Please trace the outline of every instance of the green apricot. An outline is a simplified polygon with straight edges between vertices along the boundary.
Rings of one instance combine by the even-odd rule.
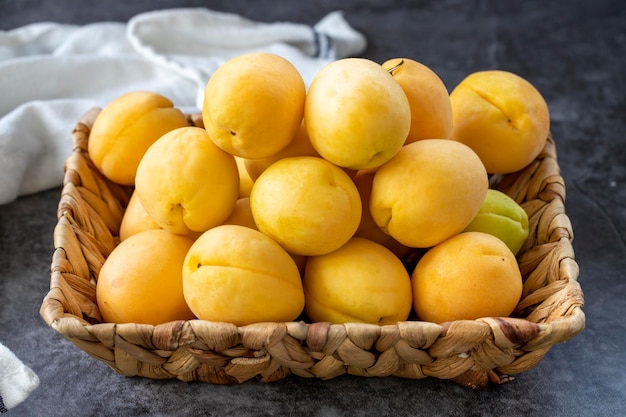
[[[485,199],[478,213],[464,231],[475,231],[487,233],[499,238],[509,247],[514,254],[517,254],[526,240],[529,234],[529,226],[528,215],[518,203],[506,194],[497,190],[489,189]]]

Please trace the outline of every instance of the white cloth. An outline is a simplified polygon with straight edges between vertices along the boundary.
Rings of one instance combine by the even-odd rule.
[[[22,363],[9,348],[0,343],[0,413],[6,412],[24,401],[39,385],[39,378],[33,371]]]
[[[185,112],[200,111],[204,88],[210,76],[223,62],[234,56],[253,51],[264,51],[278,54],[290,60],[301,73],[307,85],[322,66],[336,59],[361,54],[366,46],[366,39],[349,25],[340,11],[331,12],[314,26],[287,22],[261,23],[237,15],[200,8],[182,8],[143,13],[134,17],[127,23],[103,22],[79,26],[45,22],[32,24],[8,31],[0,31],[0,205],[12,201],[19,196],[41,191],[62,184],[63,164],[71,151],[70,133],[80,116],[94,106],[103,107],[115,98],[129,91],[146,90],[163,94]]]

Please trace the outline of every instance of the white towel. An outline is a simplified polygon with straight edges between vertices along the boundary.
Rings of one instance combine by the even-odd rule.
[[[63,164],[71,151],[70,132],[81,115],[94,106],[103,107],[115,98],[129,91],[146,90],[163,94],[185,112],[200,111],[204,88],[211,74],[227,59],[243,53],[261,51],[276,53],[290,60],[301,73],[307,85],[322,67],[333,60],[362,53],[366,46],[365,38],[348,24],[340,11],[330,13],[313,26],[288,22],[265,23],[253,21],[237,15],[200,8],[182,8],[143,13],[134,17],[127,23],[103,22],[80,26],[45,22],[33,24],[0,33],[0,205],[12,201],[19,196],[41,191],[60,185],[63,177]]]
[[[0,414],[5,412],[23,402],[39,385],[39,378],[33,371],[22,363],[20,359],[16,357],[14,353],[0,342]]]

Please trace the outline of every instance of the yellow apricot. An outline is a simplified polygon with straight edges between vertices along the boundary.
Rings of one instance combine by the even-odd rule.
[[[360,171],[352,178],[356,186],[360,196],[362,204],[362,212],[361,221],[355,235],[356,236],[368,239],[384,246],[390,250],[401,259],[409,253],[410,249],[396,240],[391,236],[383,231],[375,222],[371,215],[369,207],[371,192],[375,171]]]
[[[292,141],[287,146],[277,153],[265,158],[251,159],[245,159],[245,167],[250,177],[254,180],[258,178],[264,170],[272,164],[280,159],[292,156],[320,156],[312,145],[308,137],[304,123],[301,123]]]
[[[263,172],[256,181],[250,196],[250,204],[255,222],[259,230],[274,239],[291,254],[308,256],[327,253],[339,248],[351,238],[358,227],[361,217],[361,203],[358,191],[351,179],[341,168],[319,157],[302,156],[284,158],[274,163]]]
[[[305,297],[305,311],[310,320],[317,322],[343,323],[348,322],[361,322],[380,325],[395,324],[399,321],[407,320],[412,307],[412,294],[410,277],[403,264],[393,253],[383,246],[364,238],[353,237],[344,246],[328,254],[310,257],[307,261],[303,282]]]
[[[133,185],[138,164],[148,147],[164,134],[176,128],[187,126],[187,118],[179,109],[175,108],[170,100],[159,94],[146,91],[136,91],[120,96],[104,107],[95,120],[89,135],[88,152],[90,157],[98,169],[108,178],[117,183],[125,185]]]
[[[109,255],[102,266],[98,278],[96,290],[96,297],[99,310],[104,320],[111,323],[139,323],[156,325],[175,320],[186,320],[195,318],[183,297],[182,266],[187,252],[193,243],[191,239],[159,229],[140,232],[129,237],[118,245]]]
[[[244,197],[237,200],[234,208],[230,215],[222,224],[239,225],[252,228],[258,230],[254,220],[250,206],[250,201],[249,197]]]
[[[488,176],[482,163],[476,154],[467,146],[461,143],[445,139],[424,139],[405,145],[395,157],[376,171],[373,182],[370,199],[370,212],[376,224],[398,241],[407,247],[422,248],[431,247],[460,232],[467,226],[478,212],[485,198],[488,188]]]
[[[452,131],[452,108],[447,88],[441,79],[432,69],[421,63],[408,58],[394,58],[382,63],[383,68],[390,72],[394,79],[400,84],[408,99],[411,112],[411,125],[405,144],[411,143],[417,140],[426,139],[449,139]]]
[[[400,149],[406,140],[410,127],[411,118],[409,102],[402,88],[382,66],[370,60],[362,58],[344,58],[328,64],[319,71],[311,83],[307,94],[304,115],[306,128],[312,145],[323,158],[341,167],[357,170],[378,167],[393,157]]]
[[[120,229],[119,233],[120,241],[124,240],[130,236],[145,230],[161,229],[161,227],[149,216],[138,197],[137,193],[133,192],[130,199],[121,221]]]
[[[450,238],[431,249],[421,258],[412,274],[413,301],[415,310],[420,319],[436,323],[457,320],[471,320],[484,317],[507,317],[513,312],[522,294],[522,280],[520,271],[515,257],[506,244],[496,237],[482,232],[465,232]]]
[[[186,235],[195,232],[203,232],[223,222],[231,213],[237,201],[240,185],[237,165],[234,157],[216,146],[209,138],[205,130],[198,127],[183,127],[169,132],[156,141],[146,152],[139,165],[137,172],[135,189],[143,206],[152,219],[163,228],[173,233]]]
[[[453,90],[450,95],[453,112],[453,128],[451,139],[461,142],[471,147],[480,157],[489,173],[504,174],[520,170],[534,160],[544,147],[549,133],[550,117],[548,106],[540,92],[528,81],[516,74],[506,71],[491,70],[472,73],[459,83]]]
[[[221,225],[208,230],[197,239],[189,250],[184,262],[183,270],[183,292],[188,305],[198,318],[205,320],[231,323],[240,326],[258,322],[275,322],[294,321],[301,313],[304,306],[304,294],[298,267],[288,253],[269,237],[256,230],[244,226],[234,225]]]
[[[204,125],[210,137],[219,147],[236,156],[251,159],[271,156],[287,146],[294,136],[302,120],[306,90],[302,77],[296,68],[286,59],[274,54],[262,52],[253,52],[231,58],[218,68],[206,84],[202,113]]]
[[[239,157],[235,157],[239,174],[240,181],[238,197],[241,198],[245,198],[249,197],[254,181],[250,176],[246,168],[245,163],[245,159]]]

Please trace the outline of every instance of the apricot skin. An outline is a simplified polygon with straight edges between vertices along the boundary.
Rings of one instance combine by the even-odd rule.
[[[187,252],[193,243],[190,238],[172,234],[164,230],[158,229],[139,232],[127,238],[114,249],[104,263],[99,273],[96,291],[97,304],[104,320],[111,323],[142,323],[155,325],[175,320],[185,320],[194,318],[183,296],[182,273],[182,265]]]
[[[345,58],[331,63],[320,70],[312,82],[306,98],[304,114],[305,124],[311,144],[322,157],[341,167],[358,170],[378,167],[393,157],[405,142],[410,126],[410,108],[406,95],[400,86],[387,71],[375,62],[362,58]]]
[[[354,237],[339,249],[329,254],[308,258],[303,281],[305,293],[305,310],[312,321],[327,321],[332,323],[359,322],[382,325],[395,324],[408,318],[412,305],[411,283],[409,275],[400,260],[389,250],[383,246],[367,239]]]
[[[221,148],[233,155],[247,159],[266,158],[278,152],[288,145],[294,137],[302,120],[306,93],[305,83],[297,69],[286,59],[274,54],[262,52],[253,52],[231,58],[218,68],[208,81],[206,86],[202,114],[204,125],[212,140]]]
[[[135,191],[149,216],[164,229],[177,234],[190,235],[207,230],[220,224],[230,216],[238,198],[240,184],[239,173],[234,157],[216,146],[209,138],[204,129],[190,126],[173,130],[160,138],[148,149],[137,170],[136,185]]]
[[[548,106],[541,94],[531,83],[519,76],[510,72],[492,70],[473,73],[460,82],[450,94],[453,112],[453,128],[451,139],[464,143],[472,148],[479,155],[489,174],[506,174],[521,170],[534,160],[544,147],[549,133],[550,117]]]
[[[501,240],[489,234],[478,232],[463,232],[432,248],[421,258],[412,274],[413,301],[415,310],[421,320],[437,323],[456,320],[472,320],[484,317],[507,317],[513,312],[522,294],[522,278],[515,256]]]
[[[304,296],[299,270],[294,260],[273,240],[255,229],[238,225],[222,225],[211,229],[201,235],[190,248],[184,261],[183,272],[183,290],[186,301],[198,319],[232,323],[239,326],[264,321],[273,322],[292,321],[296,319],[304,307]]]
[[[400,84],[406,95],[411,109],[411,125],[405,144],[411,143],[423,139],[449,139],[452,131],[452,108],[448,91],[444,83],[434,71],[422,63],[406,58],[394,58],[383,63],[383,68],[389,71],[395,80]]]
[[[454,141],[443,139],[425,139],[408,144],[390,161],[377,170],[373,181],[370,199],[370,214],[379,227],[403,245],[416,248],[427,248],[435,245],[463,230],[479,211],[488,189],[488,178],[485,169],[477,155],[467,146]]]
[[[466,228],[465,231],[478,231],[488,233],[497,237],[503,241],[511,250],[514,254],[518,253],[525,242],[529,235],[529,224],[528,215],[518,203],[507,195],[495,189],[490,189],[479,212]]]
[[[265,170],[256,181],[250,196],[250,204],[255,222],[259,230],[274,239],[291,254],[307,256],[324,254],[337,249],[347,242],[354,234],[360,223],[362,211],[359,193],[351,178],[339,167],[319,157],[301,156],[281,159]]]
[[[137,91],[120,96],[105,107],[97,117],[90,132],[88,150],[91,159],[101,172],[112,181],[125,185],[133,185],[135,181],[135,174],[140,161],[149,146],[166,133],[174,129],[188,125],[186,117],[179,109],[175,108],[170,100],[163,96],[152,92]]]

